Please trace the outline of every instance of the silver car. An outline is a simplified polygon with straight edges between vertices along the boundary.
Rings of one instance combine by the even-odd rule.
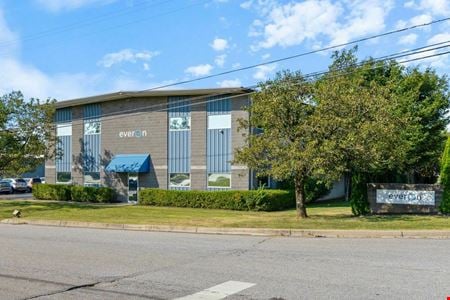
[[[9,193],[9,194],[13,193],[13,188],[10,182],[5,180],[1,180],[0,183],[0,193]]]
[[[20,178],[6,178],[1,181],[9,181],[12,187],[12,192],[26,192],[28,189],[27,183],[24,179]]]

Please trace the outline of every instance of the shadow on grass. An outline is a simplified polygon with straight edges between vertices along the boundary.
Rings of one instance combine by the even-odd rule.
[[[336,199],[321,201],[319,201],[307,204],[307,208],[331,208],[346,207],[350,207],[350,203],[342,198],[338,198],[340,199]]]
[[[99,209],[107,207],[102,205],[98,205],[87,203],[75,203],[53,202],[42,202],[20,201],[15,202],[0,202],[0,209],[6,209],[10,208],[12,209],[21,208],[25,208],[31,210],[37,211],[52,210],[57,210],[67,208],[75,208],[84,210]]]

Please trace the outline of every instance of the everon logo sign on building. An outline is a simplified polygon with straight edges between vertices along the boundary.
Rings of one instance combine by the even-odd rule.
[[[147,130],[133,130],[129,131],[120,131],[119,134],[119,138],[139,138],[146,137],[147,135]]]

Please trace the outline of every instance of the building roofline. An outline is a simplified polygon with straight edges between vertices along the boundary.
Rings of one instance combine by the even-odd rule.
[[[149,97],[185,96],[194,96],[211,95],[211,96],[227,94],[245,94],[254,90],[242,87],[237,87],[235,88],[216,88],[194,89],[161,90],[127,91],[121,91],[113,93],[104,94],[80,98],[65,100],[56,102],[56,109],[89,104],[118,100],[134,98]]]

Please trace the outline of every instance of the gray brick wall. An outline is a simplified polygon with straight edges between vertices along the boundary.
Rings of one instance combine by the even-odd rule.
[[[150,172],[146,174],[140,174],[140,187],[167,188],[167,111],[161,109],[166,109],[167,101],[167,97],[155,97],[150,99],[147,98],[112,101],[102,103],[102,114],[108,115],[102,118],[102,138],[101,142],[103,159],[102,164],[102,169],[106,166],[113,156],[117,154],[136,154],[149,153],[151,161]],[[102,171],[104,183],[111,183],[118,189],[126,193],[126,176],[119,176]],[[125,131],[133,131],[135,130],[146,130],[148,134],[144,137],[120,137],[119,133]],[[113,114],[113,116],[107,116]]]
[[[73,107],[72,110],[72,172],[72,183],[76,185],[81,185],[84,183],[83,172],[82,151],[83,149],[83,132],[84,128],[83,117],[83,107]]]
[[[115,188],[119,193],[119,199],[125,201],[127,192],[127,174],[105,173],[104,168],[116,154],[136,154],[149,153],[151,161],[150,172],[139,174],[140,187],[149,187],[166,189],[168,185],[167,162],[167,123],[167,97],[153,97],[149,98],[129,99],[103,102],[101,124],[101,151],[102,155],[101,170],[102,184]],[[191,109],[191,189],[206,189],[207,176],[206,171],[206,136],[207,116],[205,103],[197,104],[205,99],[194,100]],[[72,176],[74,184],[83,184],[82,162],[81,158],[83,131],[83,106],[73,107],[72,138],[73,163]],[[244,140],[241,133],[237,131],[237,119],[247,117],[247,113],[240,109],[248,103],[248,96],[243,96],[232,100],[232,148],[243,146]],[[249,189],[249,170],[243,165],[232,165],[232,189]],[[52,160],[46,163],[46,170],[47,182],[51,183],[55,182],[55,162]],[[118,133],[135,130],[146,130],[147,134],[145,137],[121,137]]]
[[[206,103],[196,104],[205,100],[203,99],[197,101],[193,100],[193,106],[191,106],[191,189],[206,189],[206,128],[207,124]]]
[[[238,131],[238,119],[248,119],[248,113],[242,109],[249,104],[249,100],[248,96],[243,96],[232,99],[232,141],[233,155],[235,150],[236,149],[242,147],[245,143],[245,139],[243,136],[243,131]],[[250,173],[246,166],[241,164],[232,164],[232,180],[231,178],[232,189],[241,190],[246,190],[250,188]],[[233,157],[234,160],[234,154]]]

